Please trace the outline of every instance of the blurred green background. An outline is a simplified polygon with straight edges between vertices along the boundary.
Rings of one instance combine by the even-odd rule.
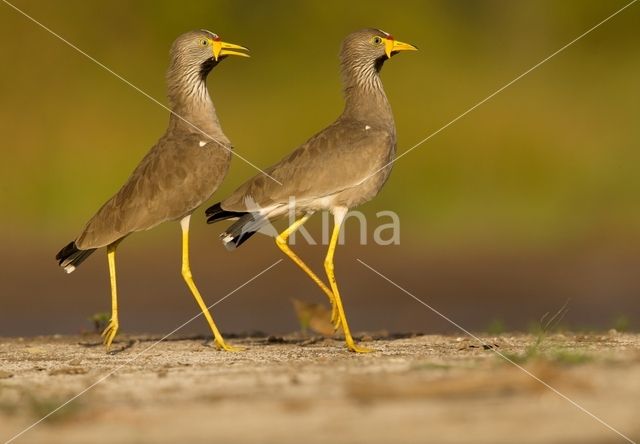
[[[362,267],[354,258],[361,257],[449,314],[478,329],[500,318],[511,328],[521,328],[570,299],[567,322],[574,327],[606,327],[623,317],[633,325],[639,314],[640,179],[636,170],[640,160],[640,65],[639,40],[640,7],[635,4],[397,162],[383,193],[361,209],[371,216],[381,210],[396,210],[402,221],[401,245],[383,248],[349,244],[338,251],[338,273],[356,329],[432,330],[452,328],[429,312],[416,313],[416,304]],[[15,1],[14,4],[152,96],[166,104],[164,78],[169,47],[177,34],[204,27],[251,49],[252,59],[227,59],[209,76],[209,87],[225,131],[239,153],[263,168],[279,159],[339,115],[342,106],[337,55],[342,37],[360,27],[379,27],[420,48],[418,53],[402,54],[386,64],[381,75],[396,118],[399,152],[406,150],[622,6],[626,1],[275,1]],[[98,253],[73,275],[66,278],[52,259],[56,251],[74,237],[100,204],[113,194],[166,127],[167,112],[3,3],[0,7],[2,160],[2,303],[0,335],[77,331],[91,312],[109,310],[106,262]],[[123,330],[166,331],[196,310],[179,277],[179,230],[174,225],[130,238],[120,251]],[[286,331],[297,327],[287,298],[323,299],[288,262],[272,273],[242,301],[215,308],[225,329],[234,331],[253,328]],[[281,257],[269,239],[261,239],[230,255],[216,241],[222,226],[205,228],[201,210],[194,216],[194,271],[210,302]],[[256,171],[236,157],[225,183],[212,200],[223,197]],[[320,267],[322,247],[301,248]]]

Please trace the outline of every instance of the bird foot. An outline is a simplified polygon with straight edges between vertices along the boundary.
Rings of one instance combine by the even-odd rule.
[[[374,349],[370,349],[365,347],[361,347],[355,344],[355,342],[351,341],[347,341],[347,346],[349,350],[350,351],[356,353],[370,353],[375,351]]]
[[[246,350],[246,347],[234,346],[228,344],[223,341],[220,341],[216,339],[215,341],[215,345],[218,350],[232,352],[240,352]]]
[[[106,347],[107,352],[109,351],[112,343],[114,339],[117,334],[119,327],[119,323],[117,318],[111,318],[107,326],[101,335],[103,338],[103,342]]]

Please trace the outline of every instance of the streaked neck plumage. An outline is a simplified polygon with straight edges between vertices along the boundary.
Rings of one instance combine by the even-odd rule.
[[[345,100],[345,108],[341,118],[349,118],[364,122],[371,125],[376,124],[385,126],[392,130],[395,129],[392,111],[384,90],[379,74],[383,61],[375,62],[343,59],[342,66],[342,75]]]
[[[207,87],[206,81],[209,73],[217,63],[213,61],[208,62],[203,65],[196,65],[192,64],[186,65],[182,64],[180,60],[173,60],[167,72],[167,81],[169,105],[173,112],[179,116],[171,114],[168,131],[182,131],[200,133],[194,126],[221,142],[230,144],[223,132]]]

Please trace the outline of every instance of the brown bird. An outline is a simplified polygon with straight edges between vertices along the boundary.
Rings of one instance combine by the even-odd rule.
[[[334,274],[334,253],[342,223],[349,209],[372,199],[379,191],[389,176],[396,149],[396,131],[391,108],[386,96],[379,74],[384,62],[400,51],[417,50],[414,46],[397,41],[388,33],[375,29],[364,29],[351,34],[344,40],[340,54],[345,100],[344,111],[333,124],[318,133],[282,160],[265,171],[273,180],[267,180],[262,175],[253,177],[241,186],[226,199],[206,210],[208,223],[229,219],[239,219],[220,236],[228,249],[235,249],[271,220],[290,212],[292,208],[303,216],[276,237],[277,246],[309,275],[324,292],[332,303],[332,320],[336,329],[342,326],[348,348],[356,352],[370,351],[356,345],[350,332]],[[334,216],[334,228],[324,265],[329,282],[329,287],[289,248],[286,241],[316,210],[330,210]]]
[[[60,266],[69,274],[98,248],[106,247],[109,267],[112,301],[112,316],[103,334],[105,344],[108,350],[119,329],[116,278],[115,251],[120,242],[131,233],[150,229],[166,221],[180,221],[182,232],[182,275],[208,322],[219,348],[230,350],[235,349],[226,343],[215,324],[192,278],[189,262],[189,225],[191,214],[216,191],[228,171],[233,147],[222,130],[206,85],[207,74],[223,59],[231,55],[248,57],[244,47],[224,42],[214,33],[204,30],[186,32],[175,40],[170,51],[170,63],[167,73],[168,98],[171,111],[169,125],[165,133],[142,160],[119,191],[103,205],[84,227],[78,237],[63,248],[56,256]]]

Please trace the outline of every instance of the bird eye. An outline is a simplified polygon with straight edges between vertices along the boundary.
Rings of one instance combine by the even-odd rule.
[[[201,41],[201,45],[203,46],[207,46],[208,44],[208,40],[206,39],[202,39]]]
[[[379,36],[375,36],[374,38],[373,36],[372,42],[377,45],[378,45],[382,43],[382,38]]]

